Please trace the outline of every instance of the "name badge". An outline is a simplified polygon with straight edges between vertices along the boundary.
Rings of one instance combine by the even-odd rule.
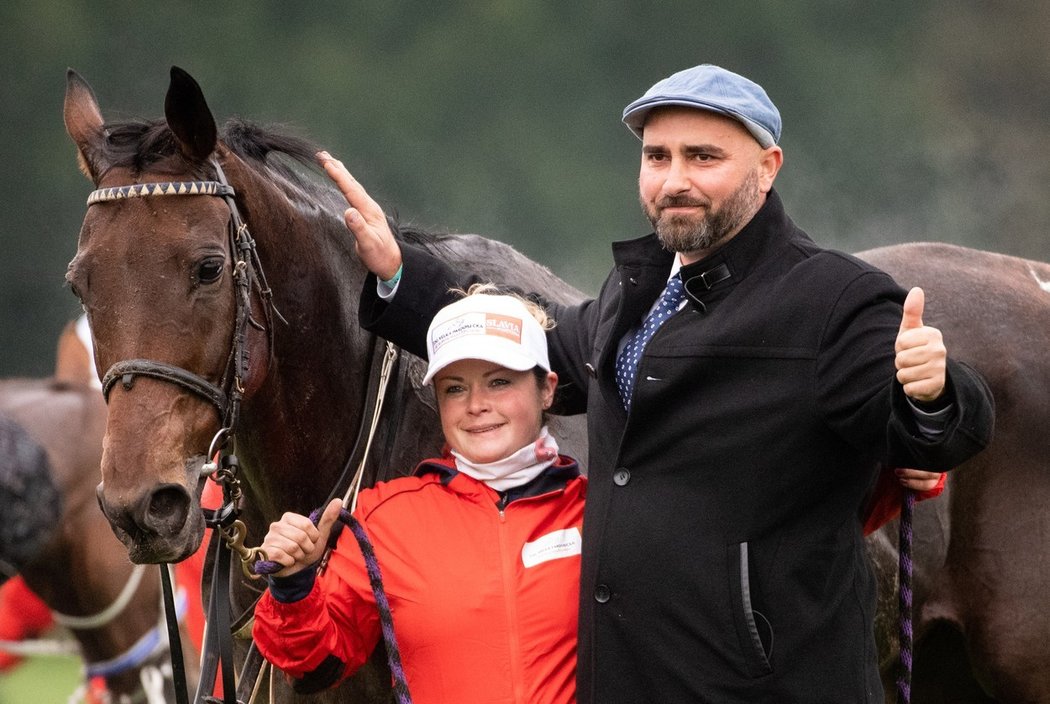
[[[581,554],[582,539],[578,527],[566,529],[552,532],[524,545],[522,549],[522,561],[525,567],[529,568],[547,561],[574,556]]]

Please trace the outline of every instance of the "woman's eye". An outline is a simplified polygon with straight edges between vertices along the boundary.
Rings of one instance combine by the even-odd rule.
[[[199,282],[203,284],[215,283],[221,276],[223,271],[224,263],[221,259],[209,259],[200,263],[198,267],[196,277]]]

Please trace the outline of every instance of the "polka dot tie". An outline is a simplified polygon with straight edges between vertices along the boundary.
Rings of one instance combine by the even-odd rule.
[[[616,362],[616,381],[625,409],[630,410],[631,398],[636,379],[639,362],[645,347],[660,326],[676,312],[685,294],[681,277],[677,274],[669,280],[654,309],[641,325],[630,334]]]

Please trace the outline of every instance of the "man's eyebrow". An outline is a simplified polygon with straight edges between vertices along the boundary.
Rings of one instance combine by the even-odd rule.
[[[725,156],[727,152],[721,147],[715,144],[700,144],[696,145],[687,145],[681,149],[687,155],[705,154],[715,156]],[[645,145],[642,149],[642,154],[660,154],[669,153],[670,149],[662,145],[655,144],[653,145]]]
[[[723,156],[727,153],[723,148],[715,144],[702,144],[698,145],[690,145],[685,147],[683,151],[688,155],[701,154],[705,154],[717,156]]]

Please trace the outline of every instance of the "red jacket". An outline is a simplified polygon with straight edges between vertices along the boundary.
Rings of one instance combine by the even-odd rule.
[[[535,490],[500,507],[501,496],[486,485],[454,470],[448,458],[422,463],[415,476],[396,479],[361,493],[355,514],[372,540],[392,609],[394,625],[411,693],[416,704],[489,702],[533,704],[574,702],[581,528],[586,484],[575,463],[565,458],[528,486]],[[289,603],[277,601],[269,589],[257,606],[253,637],[262,653],[277,667],[298,680],[331,667],[331,656],[340,662],[340,679],[354,672],[368,657],[381,637],[377,610],[360,551],[350,530],[344,530],[323,574],[303,599]]]

